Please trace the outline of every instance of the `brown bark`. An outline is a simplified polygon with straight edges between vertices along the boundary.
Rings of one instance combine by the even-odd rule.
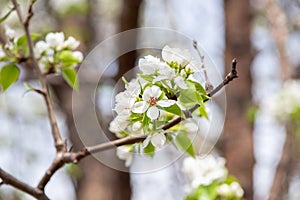
[[[130,178],[128,173],[117,171],[102,164],[92,157],[88,157],[80,162],[80,167],[82,171],[82,176],[78,181],[77,188],[76,190],[78,199],[87,200],[129,200],[131,195],[130,182]],[[80,149],[82,146],[80,139],[78,137],[72,116],[71,108],[72,90],[65,84],[60,84],[55,86],[54,87],[61,105],[67,116],[68,127],[69,127],[71,140],[75,149]],[[140,0],[124,0],[120,23],[120,31],[124,31],[128,29],[136,28],[138,25],[138,20],[139,6],[141,2]],[[135,51],[128,54],[120,58],[120,69],[118,75],[120,77],[127,71],[134,66],[136,55]],[[92,94],[94,88],[86,85],[86,88],[80,92],[85,92],[89,95]],[[86,23],[86,26],[90,27],[92,23]],[[86,128],[90,127],[87,120]],[[88,15],[89,20],[93,18]],[[88,46],[93,46],[90,42]],[[85,105],[84,101],[81,105]]]
[[[252,125],[248,121],[245,114],[247,109],[251,103],[251,88],[252,82],[250,68],[253,56],[251,50],[251,45],[250,36],[252,16],[249,0],[234,1],[234,0],[224,0],[225,18],[225,41],[226,45],[225,50],[225,57],[226,71],[230,70],[230,64],[233,57],[237,58],[238,63],[239,81],[231,83],[226,89],[227,99],[227,112],[223,136],[221,140],[221,147],[227,160],[227,165],[230,173],[239,180],[245,191],[245,199],[253,199],[253,173],[254,159],[253,148]]]
[[[137,28],[138,26],[139,9],[142,1],[140,0],[123,0],[123,8],[120,21],[120,32],[125,31],[131,29]],[[128,71],[134,67],[135,67],[136,55],[136,51],[132,51],[124,55],[119,58],[119,67],[118,74],[113,78],[117,81]],[[135,38],[136,40],[137,36],[138,35],[132,35],[131,37]],[[135,44],[131,44],[129,45],[135,46]]]

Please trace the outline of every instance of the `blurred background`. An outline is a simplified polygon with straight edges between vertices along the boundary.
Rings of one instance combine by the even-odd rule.
[[[63,31],[67,35],[71,35],[81,41],[80,49],[86,55],[99,43],[109,36],[127,30],[139,27],[157,27],[173,29],[197,41],[207,52],[215,63],[221,74],[227,74],[232,59],[237,57],[238,63],[239,79],[229,84],[226,89],[227,101],[227,110],[224,130],[215,148],[227,161],[228,172],[238,179],[245,191],[245,198],[258,200],[273,199],[300,199],[299,140],[298,113],[293,120],[278,121],[266,108],[270,104],[276,104],[271,97],[279,92],[286,81],[300,77],[300,2],[296,0],[212,0],[208,1],[188,0],[184,1],[176,0],[57,0],[42,1],[38,0],[34,7],[35,14],[31,23],[32,32],[44,33],[58,31]],[[24,95],[25,89],[21,81],[28,81],[33,85],[38,84],[30,72],[25,70],[22,74],[22,80],[0,96],[0,166],[25,181],[35,185],[56,154],[53,147],[47,115],[43,101],[38,95],[31,93]],[[184,198],[184,184],[181,173],[180,164],[176,163],[156,172],[145,174],[131,174],[117,171],[103,165],[92,157],[87,157],[78,165],[68,165],[57,173],[47,186],[46,190],[52,200],[75,199],[90,200],[103,199],[124,200],[131,199],[138,200],[159,199],[174,200]],[[49,77],[60,127],[69,144],[76,149],[81,149],[82,145],[77,135],[72,116],[72,91],[59,77]],[[133,51],[120,57],[100,81],[100,92],[109,99],[111,94],[110,89],[122,75],[135,66],[138,52]],[[0,186],[0,199],[11,200],[32,198],[7,186]],[[17,31],[21,31],[16,15],[11,15],[5,23]],[[0,0],[0,16],[4,15],[12,5],[8,0]],[[113,116],[107,116],[99,119],[108,123]],[[24,10],[29,2],[24,0],[19,0]],[[98,101],[99,108],[105,102],[105,97]],[[279,103],[278,108],[285,109]],[[91,82],[95,81],[91,74]]]

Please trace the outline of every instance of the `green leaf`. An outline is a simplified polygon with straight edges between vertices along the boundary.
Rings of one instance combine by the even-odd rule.
[[[25,46],[27,46],[27,39],[26,35],[23,35],[18,38],[16,43],[18,47]],[[35,40],[41,36],[38,34],[31,34],[31,39],[34,40]]]
[[[187,90],[182,90],[180,91],[180,95],[178,99],[182,105],[188,109],[192,108],[196,103],[197,105],[198,99],[196,93],[194,89],[185,89]]]
[[[154,79],[152,74],[139,74],[137,75],[147,81],[152,82],[153,80]]]
[[[179,148],[187,153],[193,157],[195,157],[195,154],[193,146],[191,141],[189,137],[185,134],[178,134],[176,137],[176,143]]]
[[[204,108],[204,104],[200,105],[198,109],[200,116],[202,116],[206,118],[207,119],[209,119],[209,117],[205,107]]]
[[[1,23],[7,19],[14,10],[15,8],[14,7],[10,9],[4,16],[0,18],[0,23]]]
[[[62,71],[62,75],[63,77],[66,81],[73,89],[78,90],[78,81],[76,72],[74,68],[66,67],[68,68],[63,68]]]
[[[207,95],[206,91],[201,84],[195,81],[189,80],[187,80],[188,82],[193,84],[194,85],[196,90],[201,93],[205,95]]]
[[[58,54],[58,58],[60,62],[61,61],[64,65],[66,67],[73,65],[78,63],[80,61],[75,57],[74,57],[72,52],[68,50],[64,51],[63,51]]]
[[[0,69],[0,85],[2,89],[3,92],[14,83],[17,81],[20,73],[20,69],[13,63],[11,63],[5,66]]]
[[[177,115],[181,117],[185,115],[184,114],[178,105],[176,103],[174,104],[169,107],[158,107],[161,109],[173,114]]]
[[[149,142],[147,146],[143,149],[144,154],[149,156],[152,157],[154,156],[155,152],[155,148],[151,142]]]

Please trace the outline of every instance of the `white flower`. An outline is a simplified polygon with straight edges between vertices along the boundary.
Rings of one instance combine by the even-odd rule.
[[[153,84],[159,81],[164,80],[168,80],[168,81],[173,79],[175,76],[175,70],[171,68],[167,65],[163,65],[159,67],[157,71],[158,73],[153,80]]]
[[[138,131],[142,128],[142,126],[141,122],[135,122],[132,126],[132,131],[135,131],[133,132]]]
[[[72,50],[76,49],[80,44],[80,42],[73,37],[71,35],[70,38],[69,36],[65,42],[64,40],[63,47],[64,48],[68,48]]]
[[[179,76],[175,78],[174,81],[176,85],[182,89],[187,89],[188,88],[185,82],[183,77]]]
[[[45,40],[47,44],[51,47],[57,49],[55,50],[60,50],[62,49],[65,37],[63,32],[59,32],[53,33],[52,32],[47,34]]]
[[[43,53],[49,48],[49,46],[46,42],[42,41],[40,41],[36,43],[34,49],[34,50],[36,57],[37,57],[39,58],[42,54]]]
[[[157,148],[161,148],[166,142],[166,137],[164,133],[162,132],[158,133],[156,133],[152,135],[149,135],[143,142],[143,146],[144,148],[149,144],[150,140],[152,144]]]
[[[244,192],[242,188],[239,183],[235,182],[232,182],[230,185],[226,184],[224,184],[220,185],[217,189],[217,193],[222,196],[225,197],[233,197],[231,196],[241,198],[243,196]]]
[[[200,185],[208,185],[212,183],[214,181],[222,181],[226,179],[227,175],[227,171],[225,167],[225,160],[222,158],[216,158],[211,155],[208,156],[202,159],[198,158],[199,157],[195,158],[190,157],[186,158],[183,162],[183,170],[188,177],[190,181],[190,184],[192,188],[196,188]]]
[[[157,106],[157,105],[163,107],[168,107],[176,103],[176,101],[172,100],[159,100],[157,99],[161,96],[162,92],[159,87],[154,85],[155,86],[147,87],[143,93],[142,97],[143,101],[139,101],[134,104],[132,108],[132,112],[137,113],[143,113],[147,111],[147,113],[146,113],[149,118],[153,120],[157,119],[159,116],[159,110]]]
[[[163,62],[159,59],[159,58],[148,55],[143,58],[139,59],[139,64],[138,64],[141,71],[145,74],[153,74],[158,71],[161,67],[168,66]]]
[[[162,55],[163,59],[167,62],[176,62],[183,67],[185,67],[190,62],[192,57],[191,56],[190,52],[186,49],[183,50],[178,48],[170,48],[169,46],[165,46],[162,51]]]
[[[199,128],[197,122],[193,119],[189,118],[189,119],[184,120],[183,125],[187,130],[187,132],[191,133],[195,133],[197,132]]]
[[[127,166],[128,168],[131,164],[133,159],[133,146],[131,145],[125,145],[117,147],[117,151],[116,153],[119,159],[127,161],[125,163],[126,168]]]
[[[78,51],[74,51],[73,53],[72,51],[73,57],[75,57],[78,61],[79,63],[82,62],[83,58],[83,56],[82,52]]]
[[[14,30],[9,27],[10,26],[5,25],[5,35],[9,38],[7,39],[12,39],[16,37],[15,32]]]
[[[128,116],[120,114],[121,115],[117,115],[117,117],[115,117],[113,121],[110,122],[109,129],[110,131],[117,134],[125,130],[127,127],[129,123],[128,118]]]
[[[5,53],[2,47],[0,45],[0,59],[4,57],[5,57],[6,54]]]

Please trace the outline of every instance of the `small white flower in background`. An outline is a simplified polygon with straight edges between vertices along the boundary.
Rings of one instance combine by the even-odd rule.
[[[243,189],[242,188],[239,183],[235,182],[230,183],[232,184],[227,184],[225,183],[221,185],[217,188],[217,192],[220,196],[225,197],[237,197],[239,198],[243,197],[244,193]]]
[[[200,185],[208,185],[212,183],[214,181],[220,181],[225,180],[228,174],[227,170],[225,167],[225,161],[224,159],[219,157],[217,158],[211,155],[208,155],[208,156],[202,159],[198,157],[194,158],[190,157],[184,159],[183,164],[183,169],[184,173],[188,176],[189,179],[191,184],[190,184],[192,188],[196,188]]]
[[[150,140],[154,147],[160,148],[164,146],[163,145],[166,143],[166,137],[164,133],[162,132],[158,133],[156,133],[152,135],[150,135],[144,140],[143,145],[144,149],[150,142]]]
[[[5,34],[8,38],[9,39],[11,40],[15,38],[16,36],[16,34],[14,30],[9,27],[10,26],[5,25]]]
[[[185,82],[184,83],[184,78],[181,76],[179,76],[175,78],[174,81],[177,86],[182,89],[187,89],[187,86]]]
[[[49,49],[49,45],[44,41],[40,41],[36,43],[34,49],[35,56],[38,58],[47,50]]]
[[[162,56],[164,60],[165,61],[170,63],[171,62],[176,62],[183,67],[186,67],[184,66],[188,65],[192,58],[190,52],[186,49],[183,50],[178,48],[170,48],[169,46],[165,46],[162,51]]]
[[[290,80],[285,82],[283,86],[279,91],[278,93],[270,97],[265,99],[262,103],[262,108],[265,112],[274,117],[280,121],[284,122],[288,121],[291,117],[291,113],[292,114],[298,109],[300,109],[300,81],[296,80]]]
[[[132,145],[125,145],[117,147],[117,151],[116,153],[119,159],[124,160],[125,160],[125,166],[128,167],[131,165],[133,158],[133,150],[134,150]]]
[[[51,47],[56,49],[57,50],[61,50],[63,46],[65,38],[64,33],[62,32],[51,33],[53,32],[49,33],[48,33],[45,38],[46,43]]]
[[[78,61],[78,62],[82,62],[83,58],[83,54],[79,51],[74,51],[73,53],[72,51],[73,57],[74,57],[79,60]]]
[[[80,44],[80,42],[75,39],[75,38],[71,36],[66,39],[68,40],[65,40],[63,44],[63,48],[68,48],[72,50],[75,50]]]
[[[183,125],[187,130],[188,133],[197,133],[197,132],[199,128],[197,122],[193,119],[186,119],[183,123]]]
[[[110,131],[116,133],[116,134],[121,132],[125,130],[127,127],[129,123],[128,118],[130,116],[122,115],[117,115],[117,117],[113,119],[114,120],[110,122],[109,129]]]
[[[5,57],[6,54],[5,53],[2,47],[0,45],[0,59],[4,57]]]
[[[157,99],[161,96],[162,92],[159,87],[154,85],[155,86],[147,87],[143,93],[142,97],[143,101],[139,101],[134,104],[132,108],[132,112],[135,113],[143,113],[148,112],[146,113],[149,118],[153,120],[157,119],[159,116],[159,109],[156,105],[163,107],[168,107],[176,103],[176,101],[172,100],[159,100]]]

